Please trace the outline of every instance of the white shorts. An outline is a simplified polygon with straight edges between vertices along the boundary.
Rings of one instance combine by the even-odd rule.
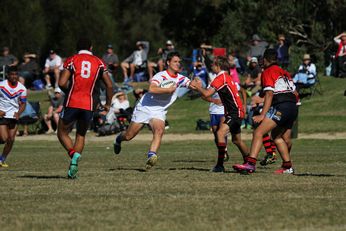
[[[166,111],[158,112],[157,111],[153,112],[148,110],[143,110],[139,109],[136,107],[133,113],[132,117],[131,122],[148,124],[153,119],[159,119],[163,121],[167,120],[166,119]]]

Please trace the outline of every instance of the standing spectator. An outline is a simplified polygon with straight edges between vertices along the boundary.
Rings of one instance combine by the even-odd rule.
[[[46,60],[45,65],[43,72],[44,75],[45,73],[46,89],[52,89],[51,76],[54,78],[55,83],[55,87],[58,87],[58,85],[60,74],[60,69],[62,65],[62,60],[60,56],[56,54],[57,53],[53,50],[50,50],[49,52],[49,56]]]
[[[54,121],[56,126],[58,125],[59,117],[60,112],[62,111],[64,99],[64,95],[62,91],[58,86],[54,91],[54,95],[49,95],[50,101],[50,105],[48,108],[47,114],[44,115],[44,120],[48,128],[48,130],[46,133],[46,134],[50,134],[54,132],[52,125],[52,120]]]
[[[149,81],[152,79],[154,71],[154,68],[157,67],[160,72],[164,70],[165,66],[165,61],[167,57],[168,53],[175,51],[175,48],[171,40],[167,40],[165,46],[167,47],[165,48],[159,48],[157,52],[157,54],[161,56],[157,63],[151,62],[148,63],[148,67]]]
[[[27,90],[22,84],[18,82],[18,75],[16,66],[10,66],[8,72],[8,76],[6,80],[0,82],[0,139],[1,143],[5,143],[2,153],[0,155],[0,167],[8,167],[5,161],[7,157],[11,151],[14,143],[17,130],[17,124],[19,117],[24,110],[26,105],[26,98]]]
[[[257,34],[254,34],[252,37],[250,48],[247,55],[249,61],[252,57],[255,57],[260,60],[261,60],[265,50],[268,46],[268,43],[260,38]]]
[[[107,47],[107,51],[106,52],[103,56],[102,58],[105,63],[107,64],[107,68],[109,75],[113,82],[116,82],[116,78],[115,77],[117,68],[119,67],[119,60],[118,56],[114,53],[113,48],[113,47],[110,43]]]
[[[346,77],[346,33],[342,33],[340,34],[334,38],[334,40],[338,45],[338,49],[336,55],[337,63],[336,67],[337,65],[336,77]]]
[[[36,56],[35,54],[25,53],[23,57],[24,62],[19,65],[18,67],[19,81],[24,85],[27,87],[31,85],[32,81],[34,81],[39,74],[40,72],[40,68],[36,60]]]
[[[289,48],[291,44],[289,40],[286,40],[285,36],[282,34],[281,33],[278,37],[278,43],[275,47],[274,49],[277,51],[278,59],[278,63],[282,68],[287,69],[287,68],[289,64]]]
[[[10,54],[10,49],[7,47],[3,47],[2,54],[2,56],[0,56],[0,67],[7,66],[16,66],[18,64],[18,60],[14,55]]]
[[[149,51],[149,42],[145,41],[137,41],[136,44],[137,49],[128,57],[121,63],[121,67],[123,72],[124,79],[124,83],[132,82],[135,72],[136,68],[145,68],[147,63],[147,59]],[[130,70],[130,76],[128,76],[128,70]]]
[[[237,89],[240,90],[240,79],[238,74],[237,67],[238,59],[232,55],[230,55],[232,54],[228,55],[228,61],[230,65],[230,69],[229,71],[230,75],[232,78],[233,82],[237,85]]]
[[[94,97],[93,93],[96,80],[100,78],[105,82],[107,94],[106,104],[104,108],[109,109],[112,95],[112,84],[109,77],[106,64],[99,58],[93,55],[91,51],[92,47],[91,40],[83,38],[78,41],[77,46],[78,54],[68,58],[65,62],[61,77],[59,80],[59,87],[66,90],[66,95],[67,99],[64,103],[63,111],[61,113],[58,125],[58,137],[60,142],[71,159],[68,175],[69,179],[75,179],[78,171],[78,162],[85,145],[85,136],[93,116],[93,112],[95,108],[94,101]],[[74,143],[69,135],[74,125],[76,123],[76,133]]]

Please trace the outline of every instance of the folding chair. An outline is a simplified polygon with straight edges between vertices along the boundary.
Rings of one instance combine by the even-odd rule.
[[[1,67],[0,70],[0,81],[5,80],[6,72],[6,66],[5,65]]]
[[[29,127],[29,129],[28,130],[33,132],[34,134],[38,134],[42,128],[42,122],[43,118],[40,105],[40,102],[36,101],[31,101],[28,103],[30,103],[32,107],[35,111],[36,115],[33,117],[24,116],[24,117],[19,119],[18,122],[18,124],[23,125],[28,125]]]

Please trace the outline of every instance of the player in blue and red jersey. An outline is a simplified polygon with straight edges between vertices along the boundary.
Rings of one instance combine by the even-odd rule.
[[[67,59],[64,64],[64,69],[59,80],[59,87],[65,90],[66,96],[62,113],[61,111],[58,127],[58,137],[63,147],[67,150],[71,160],[68,175],[69,178],[75,178],[78,171],[78,162],[84,147],[85,137],[88,128],[93,115],[94,105],[93,93],[96,81],[99,79],[103,80],[106,86],[107,101],[104,107],[108,110],[110,105],[112,96],[112,83],[109,77],[105,63],[99,58],[93,55],[91,51],[92,48],[91,41],[87,39],[80,39],[77,44],[78,54],[68,58]],[[69,136],[69,134],[75,122],[77,130],[75,140],[74,143]]]
[[[277,52],[273,49],[267,49],[264,54],[264,63],[265,69],[262,75],[262,86],[265,93],[263,109],[259,115],[253,117],[255,123],[261,123],[255,131],[254,131],[252,143],[249,157],[246,158],[246,163],[234,165],[233,168],[238,171],[255,172],[257,157],[261,148],[263,135],[271,131],[271,135],[283,160],[282,167],[274,172],[277,174],[290,174],[294,173],[292,166],[290,155],[291,143],[290,135],[293,124],[297,117],[298,111],[296,104],[297,101],[295,87],[289,73],[278,66],[277,61]]]
[[[228,72],[230,69],[230,65],[227,58],[222,56],[220,56],[215,58],[214,62],[212,66],[213,72],[217,74],[217,75],[211,83],[209,88],[205,89],[202,86],[201,80],[196,78],[190,84],[206,98],[217,92],[224,107],[225,122],[220,126],[217,132],[217,140],[216,142],[218,150],[218,157],[216,166],[211,170],[214,172],[224,172],[224,158],[227,151],[226,144],[226,135],[230,132],[232,136],[232,141],[238,148],[242,154],[244,159],[245,159],[249,152],[248,148],[241,138],[241,124],[245,114],[244,108],[238,92],[237,86],[232,79]]]

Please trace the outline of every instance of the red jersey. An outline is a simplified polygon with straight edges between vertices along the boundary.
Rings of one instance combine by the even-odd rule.
[[[294,95],[295,87],[291,77],[290,73],[279,67],[278,65],[274,64],[275,65],[271,65],[264,70],[261,77],[262,79],[262,83],[263,91],[269,91],[267,90],[273,91],[273,96],[272,105],[273,105],[284,102],[296,102],[296,96]]]
[[[67,59],[64,64],[64,68],[70,71],[72,75],[71,78],[70,87],[65,100],[64,106],[66,107],[77,108],[86,110],[93,111],[93,92],[95,84],[98,78],[103,75],[103,73],[107,71],[106,64],[102,60],[95,56],[89,51],[81,50],[79,53]]]
[[[225,116],[230,116],[234,118],[239,118],[243,119],[245,114],[243,108],[242,102],[238,93],[238,90],[236,85],[233,81],[231,76],[224,71],[221,71],[215,78],[211,83],[210,86],[214,88],[218,93],[223,104],[225,112]]]

